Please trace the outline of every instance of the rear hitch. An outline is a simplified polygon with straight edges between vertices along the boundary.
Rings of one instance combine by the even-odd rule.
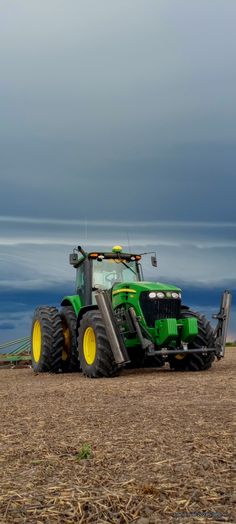
[[[226,290],[222,295],[220,309],[219,313],[212,316],[212,318],[218,320],[217,326],[216,326],[214,334],[215,337],[216,355],[218,359],[224,357],[228,326],[229,322],[231,305],[232,299],[232,295],[230,291]]]

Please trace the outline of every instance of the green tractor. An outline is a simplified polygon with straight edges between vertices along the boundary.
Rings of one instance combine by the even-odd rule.
[[[54,307],[37,307],[33,318],[31,343],[32,367],[35,372],[81,371],[91,378],[116,376],[122,367],[162,367],[167,361],[171,369],[178,371],[200,371],[209,369],[215,358],[221,359],[224,355],[231,300],[231,294],[228,290],[223,293],[219,314],[212,317],[219,320],[214,330],[204,315],[198,313],[183,305],[181,299],[181,289],[173,285],[156,282],[148,282],[144,280],[141,263],[142,254],[123,253],[121,246],[115,246],[111,252],[86,252],[79,246],[70,256],[70,264],[76,268],[76,294],[63,298],[61,311]],[[153,266],[157,266],[156,255],[150,258]]]

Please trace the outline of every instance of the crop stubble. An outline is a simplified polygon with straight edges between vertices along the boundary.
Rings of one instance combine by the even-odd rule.
[[[236,349],[228,349],[224,360],[214,364],[211,370],[201,373],[176,373],[167,369],[155,370],[125,370],[120,377],[111,379],[89,380],[80,374],[54,375],[46,374],[34,375],[31,369],[0,369],[0,441],[1,445],[0,462],[0,523],[59,524],[84,523],[128,523],[147,524],[177,522],[234,522],[233,505],[233,393],[235,389],[234,374],[236,358]],[[91,457],[85,460],[78,460],[78,453],[86,443],[91,445]]]

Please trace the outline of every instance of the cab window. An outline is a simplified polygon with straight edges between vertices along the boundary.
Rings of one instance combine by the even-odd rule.
[[[129,262],[118,259],[103,259],[102,261],[94,260],[93,263],[93,287],[103,289],[111,289],[114,284],[120,282],[134,282],[139,280],[136,263],[134,260]]]

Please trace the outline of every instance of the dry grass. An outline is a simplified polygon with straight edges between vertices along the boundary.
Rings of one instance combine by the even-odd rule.
[[[233,439],[232,434],[234,370],[236,359],[236,350],[229,348],[225,360],[214,364],[212,370],[201,373],[175,373],[168,370],[148,370],[124,371],[121,376],[113,379],[89,380],[79,374],[63,375],[34,375],[31,369],[4,369],[0,370],[1,434],[0,523],[59,524],[84,523],[128,523],[147,524],[176,522],[180,523],[203,522],[234,522],[233,511]],[[85,449],[87,458],[81,458]]]

